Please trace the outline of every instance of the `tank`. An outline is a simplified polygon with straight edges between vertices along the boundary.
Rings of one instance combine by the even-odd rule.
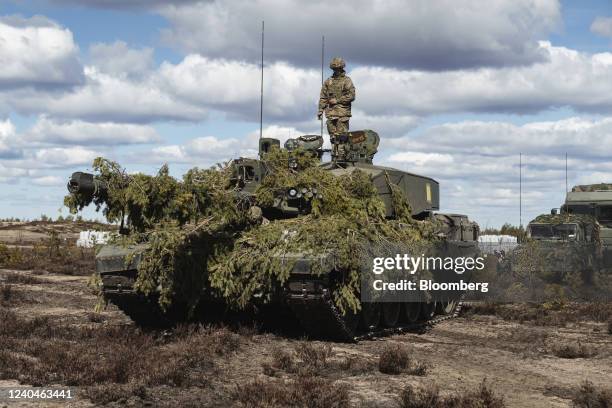
[[[282,263],[290,259],[292,266],[289,277],[267,302],[287,310],[311,337],[350,341],[362,335],[386,328],[390,329],[425,323],[437,314],[453,315],[462,294],[457,292],[442,301],[363,302],[358,313],[342,313],[333,302],[331,289],[336,281],[342,278],[342,271],[336,270],[332,253],[322,249],[318,254],[284,253]],[[331,161],[324,162],[323,138],[319,135],[305,135],[287,141],[282,148],[289,152],[297,151],[306,152],[320,161],[319,166],[334,175],[341,176],[359,170],[369,175],[385,208],[386,219],[391,223],[396,217],[391,184],[399,188],[410,206],[412,216],[416,221],[431,220],[437,227],[438,244],[446,254],[451,253],[456,257],[477,255],[479,226],[465,215],[439,213],[440,203],[439,183],[432,178],[372,163],[380,141],[379,135],[373,130],[357,130],[343,135],[334,147]],[[105,245],[96,254],[96,271],[104,298],[118,306],[138,323],[168,321],[179,318],[182,312],[176,309],[162,313],[156,306],[154,296],[144,296],[133,289],[144,244],[128,247]],[[259,141],[259,158],[239,158],[231,161],[233,190],[239,200],[252,203],[258,187],[271,173],[262,158],[273,149],[281,148],[279,139],[263,138]],[[303,217],[312,210],[309,198],[319,195],[318,191],[304,187],[291,187],[277,192],[271,205],[253,211],[254,217],[271,220]],[[106,186],[92,175],[79,172],[72,174],[68,187],[70,194],[85,194],[95,197],[104,196]],[[312,273],[314,263],[325,269],[323,273]],[[288,165],[298,167],[291,160]]]

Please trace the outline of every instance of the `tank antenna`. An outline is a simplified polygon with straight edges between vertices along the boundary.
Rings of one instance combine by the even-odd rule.
[[[568,189],[568,155],[566,151],[565,156],[565,192],[567,195]]]
[[[325,36],[322,36],[321,60],[321,87],[323,87],[324,79],[324,58],[325,40]],[[323,137],[323,119],[321,116],[320,123],[320,129],[321,137]]]
[[[264,21],[262,21],[261,42],[261,70],[260,93],[260,131],[259,138],[261,139],[263,136],[263,91],[264,69]]]
[[[519,229],[522,228],[522,153],[519,153]]]

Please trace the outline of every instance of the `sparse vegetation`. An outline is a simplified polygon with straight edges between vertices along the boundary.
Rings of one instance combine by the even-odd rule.
[[[409,361],[409,357],[408,350],[404,347],[400,345],[391,345],[385,347],[381,353],[379,360],[379,371],[383,373],[395,375],[399,374],[408,367]]]
[[[497,397],[484,380],[476,391],[469,391],[462,394],[447,396],[441,396],[438,387],[433,385],[420,389],[416,389],[411,386],[407,386],[402,392],[399,398],[399,404],[401,408],[505,408],[503,397]]]
[[[299,376],[294,380],[286,382],[280,380],[263,381],[258,380],[242,385],[237,386],[233,396],[234,401],[238,406],[251,407],[294,407],[325,408],[340,408],[349,407],[349,401],[348,390],[343,386],[329,380],[317,377],[305,376]]]
[[[572,359],[579,358],[588,358],[593,356],[597,353],[593,349],[581,343],[566,343],[568,344],[555,345],[552,350],[552,353],[556,356],[562,358]]]
[[[273,357],[272,368],[282,370],[288,372],[293,372],[295,367],[293,366],[295,365],[293,357],[289,352],[281,348],[276,347],[273,351]]]
[[[127,392],[138,395],[144,387],[166,385],[179,387],[206,386],[217,367],[216,359],[238,350],[241,341],[239,335],[223,328],[219,329],[197,326],[185,327],[175,331],[171,336],[161,337],[145,333],[135,328],[116,326],[64,326],[47,318],[25,319],[5,308],[0,309],[0,379],[18,379],[24,383],[40,386],[55,384],[90,387],[88,393],[95,403],[105,403],[114,395],[119,398]],[[110,395],[104,391],[115,387],[120,391]]]
[[[600,302],[578,303],[574,302],[562,304],[542,304],[528,303],[508,304],[486,302],[466,305],[461,309],[464,316],[469,317],[476,315],[494,315],[500,317],[505,320],[516,321],[520,323],[527,322],[540,326],[559,326],[563,327],[570,323],[585,321],[605,322],[612,318],[612,302]]]
[[[612,407],[612,393],[610,390],[606,390],[595,387],[593,383],[589,381],[585,381],[575,392],[572,401],[573,407],[578,408],[605,408]]]
[[[328,360],[332,355],[332,347],[328,344],[319,345],[308,342],[303,342],[294,348],[296,356],[302,361],[302,366],[309,370],[320,371],[328,366]]]
[[[404,345],[395,344],[395,345],[386,345],[379,358],[379,363],[378,367],[380,372],[386,374],[397,375],[403,373],[407,373],[413,375],[422,376],[426,375],[428,367],[426,363],[417,361],[411,361],[408,350]]]
[[[0,297],[1,303],[6,303],[10,301],[12,294],[12,286],[9,284],[0,284]]]
[[[44,270],[53,273],[58,273],[72,275],[91,275],[95,270],[95,250],[87,248],[79,248],[72,244],[62,240],[56,236],[51,238],[46,242],[37,244],[31,247],[8,247],[0,243],[0,268],[5,268],[19,270]]]
[[[6,283],[15,284],[28,284],[28,285],[44,283],[44,280],[41,279],[26,273],[8,272],[4,272],[0,275],[0,279],[3,279]]]

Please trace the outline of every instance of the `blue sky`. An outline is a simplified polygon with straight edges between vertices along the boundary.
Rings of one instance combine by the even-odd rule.
[[[266,84],[264,116],[265,134],[283,139],[319,129],[315,118],[320,79],[319,42],[326,35],[327,54],[344,56],[357,90],[351,129],[368,127],[378,131],[383,141],[375,162],[434,177],[442,183],[442,211],[467,213],[484,227],[518,222],[518,154],[524,153],[524,222],[561,204],[565,182],[564,154],[569,153],[569,184],[612,181],[612,166],[609,159],[612,146],[612,6],[606,1],[519,0],[484,3],[474,0],[428,2],[424,0],[374,2],[339,0],[332,9],[328,2],[287,0],[223,1],[10,0],[0,6],[0,59],[6,66],[0,74],[0,217],[38,217],[41,213],[58,216],[68,176],[76,170],[86,168],[98,154],[118,160],[131,171],[153,172],[167,162],[176,176],[193,166],[206,166],[255,151],[258,127],[258,48],[260,21],[266,19]]]

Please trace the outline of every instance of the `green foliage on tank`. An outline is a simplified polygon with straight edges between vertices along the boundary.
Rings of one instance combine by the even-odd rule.
[[[288,254],[300,254],[301,258],[324,256],[332,260],[334,269],[342,272],[343,279],[333,290],[332,299],[341,312],[360,310],[358,255],[364,245],[391,241],[405,243],[437,240],[435,218],[414,219],[412,201],[423,215],[437,204],[437,183],[430,179],[369,164],[379,142],[364,132],[364,140],[355,137],[355,162],[339,164],[321,164],[321,145],[310,137],[281,150],[276,142],[267,144],[259,159],[239,159],[208,169],[192,168],[180,180],[171,176],[166,165],[156,175],[130,174],[117,163],[101,158],[94,160],[93,189],[80,187],[74,175],[64,202],[73,213],[92,203],[104,214],[109,222],[122,223],[125,234],[115,237],[111,245],[123,249],[124,269],[136,268],[134,291],[147,296],[155,295],[160,307],[165,310],[178,301],[193,310],[205,299],[216,298],[237,309],[247,308],[255,302],[268,302],[288,280],[296,260]],[[330,272],[321,263],[311,265],[310,273],[319,276]],[[107,257],[98,259],[98,269],[104,269],[113,253],[112,248]],[[365,143],[365,149],[359,149],[359,143]],[[408,191],[417,185],[420,191]]]

